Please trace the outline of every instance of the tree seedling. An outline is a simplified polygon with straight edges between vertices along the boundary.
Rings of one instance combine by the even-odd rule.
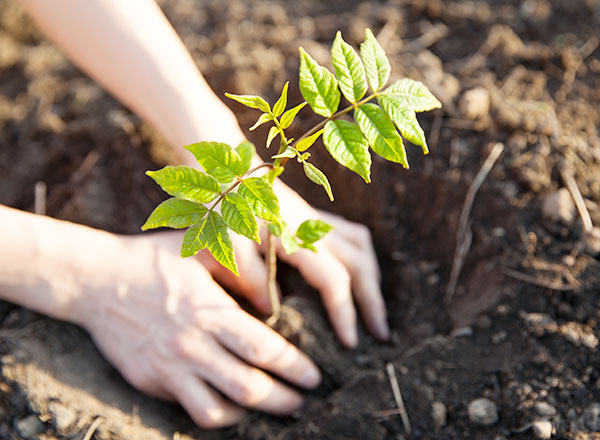
[[[421,82],[402,78],[385,89],[391,72],[390,63],[371,30],[367,29],[359,53],[337,33],[331,49],[331,59],[335,74],[315,61],[304,49],[300,48],[299,88],[305,101],[286,111],[288,81],[273,108],[260,96],[225,94],[230,98],[246,106],[262,112],[250,131],[266,123],[272,124],[266,140],[267,149],[279,135],[279,148],[271,161],[251,167],[256,148],[246,140],[235,148],[220,142],[199,142],[185,147],[193,154],[203,170],[182,166],[168,166],[160,170],[146,172],[172,197],[163,202],[151,213],[142,230],[163,227],[186,229],[181,248],[181,257],[189,257],[206,248],[220,264],[239,276],[229,229],[260,244],[259,218],[268,225],[266,258],[268,267],[268,284],[273,313],[267,322],[273,324],[278,318],[280,306],[276,286],[276,236],[287,253],[294,253],[301,247],[317,252],[316,245],[333,227],[318,219],[305,221],[293,232],[282,219],[279,203],[272,186],[275,179],[282,174],[288,161],[293,158],[301,165],[308,179],[322,187],[332,202],[334,198],[330,183],[324,173],[311,163],[309,150],[320,136],[326,149],[337,162],[360,175],[368,184],[371,180],[371,150],[378,155],[409,169],[403,138],[422,148],[424,154],[428,154],[425,136],[415,114],[441,107],[440,103]],[[285,132],[306,104],[324,120],[295,140],[288,138]],[[349,103],[348,107],[338,110],[342,94]],[[353,122],[346,116],[353,111]],[[257,171],[269,170],[258,177]]]

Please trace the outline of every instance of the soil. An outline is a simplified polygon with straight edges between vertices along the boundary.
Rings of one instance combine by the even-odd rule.
[[[534,438],[548,420],[553,438],[600,439],[600,272],[598,236],[586,232],[566,188],[572,181],[581,193],[593,224],[600,225],[600,54],[600,4],[597,0],[455,1],[429,0],[338,1],[299,0],[294,2],[221,0],[165,0],[160,3],[216,93],[258,93],[273,101],[286,79],[291,79],[291,104],[301,100],[297,87],[298,47],[303,46],[321,63],[328,64],[328,48],[338,28],[352,45],[361,42],[365,27],[371,27],[391,56],[393,79],[407,76],[425,82],[444,104],[443,110],[420,115],[432,152],[427,158],[409,144],[410,171],[374,158],[373,183],[368,185],[321,153],[313,157],[330,178],[337,201],[331,206],[322,192],[292,169],[286,179],[314,205],[335,211],[370,226],[379,256],[393,337],[389,344],[377,344],[361,329],[361,344],[355,351],[344,350],[334,338],[317,297],[293,270],[285,267],[280,278],[285,294],[285,319],[280,330],[316,361],[324,373],[324,385],[309,395],[305,412],[290,419],[255,413],[233,428],[209,432],[196,428],[181,408],[145,397],[130,387],[96,350],[88,335],[79,329],[0,302],[0,438],[82,439],[96,420],[94,439],[285,439]],[[135,233],[163,194],[143,173],[173,160],[171,152],[157,134],[76,69],[27,21],[16,0],[0,0],[0,203],[32,212],[36,182],[44,182],[48,187],[47,215],[121,233]],[[500,142],[505,148],[476,194],[465,225],[467,233],[456,238],[466,197],[492,148]],[[476,398],[489,398],[499,413],[487,426],[469,418],[469,404]],[[395,372],[412,432],[408,433],[395,400],[389,377]],[[258,114],[229,101],[244,128],[251,126]],[[451,300],[445,301],[453,265],[464,259]],[[301,115],[296,135],[311,127],[317,120]],[[266,132],[261,128],[247,135],[262,146]]]

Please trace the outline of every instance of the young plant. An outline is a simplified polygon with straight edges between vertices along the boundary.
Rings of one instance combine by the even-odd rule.
[[[371,152],[409,168],[403,138],[422,148],[424,154],[428,154],[425,135],[416,118],[416,113],[441,107],[440,103],[421,82],[401,78],[385,89],[390,75],[390,63],[371,30],[367,29],[359,54],[337,33],[331,51],[331,59],[335,74],[315,61],[304,49],[300,48],[299,88],[305,101],[286,111],[288,82],[273,107],[259,96],[225,94],[230,98],[244,105],[262,112],[252,130],[265,123],[272,124],[266,140],[267,149],[279,135],[279,148],[271,161],[250,167],[256,151],[252,143],[245,141],[235,148],[219,142],[199,142],[185,147],[193,154],[204,171],[184,166],[168,166],[160,170],[146,172],[172,197],[163,202],[151,213],[142,230],[163,227],[179,229],[187,228],[181,248],[181,257],[189,257],[206,248],[219,263],[239,276],[228,229],[260,243],[259,219],[265,221],[268,227],[266,259],[269,270],[269,293],[273,309],[270,324],[278,319],[279,305],[275,282],[276,268],[276,242],[274,237],[279,237],[286,253],[293,253],[301,247],[316,251],[315,243],[324,237],[333,227],[318,219],[305,221],[294,231],[290,230],[282,218],[279,203],[272,187],[274,180],[282,174],[290,158],[301,164],[308,179],[322,187],[332,202],[334,198],[330,184],[324,173],[311,163],[309,150],[320,136],[326,149],[337,162],[360,175],[366,182],[370,182]],[[287,138],[286,131],[306,104],[324,120],[295,140]],[[338,110],[342,94],[349,103],[348,107]],[[256,175],[258,170],[269,169],[261,176]],[[346,118],[352,111],[354,123]]]

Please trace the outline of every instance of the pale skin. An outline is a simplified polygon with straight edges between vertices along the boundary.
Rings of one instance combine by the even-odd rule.
[[[261,312],[268,313],[270,308],[266,286],[266,268],[257,246],[243,237],[233,237],[241,277],[236,277],[203,252],[194,258],[182,259],[178,255],[183,232],[177,231],[131,236],[117,235],[0,206],[0,297],[48,315],[80,325],[88,330],[102,351],[132,385],[151,395],[179,402],[200,427],[213,428],[237,423],[247,408],[283,415],[299,410],[304,400],[296,387],[311,389],[320,383],[320,372],[309,358],[260,321],[241,309],[225,288],[245,297]],[[180,154],[183,164],[198,166],[183,146],[201,140],[220,141],[236,146],[244,137],[233,114],[210,90],[180,40],[153,0],[22,0],[23,5],[42,29],[78,66],[149,123],[155,126]],[[280,248],[279,256],[298,268],[307,281],[319,291],[337,337],[349,348],[358,344],[355,302],[369,331],[381,341],[389,337],[385,309],[379,286],[379,271],[368,230],[364,226],[316,211],[292,190],[279,182],[276,187],[285,220],[294,226],[309,218],[322,218],[336,227],[315,253],[304,250],[288,257]]]

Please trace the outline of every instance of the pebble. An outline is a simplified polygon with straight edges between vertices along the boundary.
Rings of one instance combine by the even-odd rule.
[[[543,417],[554,417],[557,413],[557,412],[556,408],[546,402],[542,401],[535,403],[534,407],[533,407],[538,416]]]
[[[437,431],[446,424],[447,414],[447,410],[445,405],[442,402],[436,401],[431,404],[431,415],[435,431]]]
[[[552,437],[552,433],[553,427],[551,421],[542,420],[534,421],[531,426],[532,431],[535,437],[539,439],[548,439]]]
[[[464,92],[461,97],[459,103],[459,111],[464,118],[473,120],[487,116],[490,110],[490,96],[488,91],[482,87],[477,87]]]
[[[486,426],[494,424],[498,421],[498,412],[496,404],[492,400],[485,398],[478,398],[471,401],[468,405],[468,416],[471,421],[477,424]]]
[[[575,205],[569,191],[565,188],[561,188],[544,199],[542,206],[542,215],[553,223],[560,223],[564,225],[569,225],[573,223],[576,218],[576,210]]]
[[[66,432],[77,420],[77,416],[75,412],[61,403],[55,401],[48,404],[48,409],[51,415],[57,429],[62,432]]]
[[[584,412],[583,417],[583,421],[586,427],[593,432],[600,432],[600,403],[596,402],[588,406]]]
[[[32,439],[45,430],[45,426],[38,416],[33,414],[17,421],[16,422],[16,428],[19,433],[23,438],[28,439]]]

